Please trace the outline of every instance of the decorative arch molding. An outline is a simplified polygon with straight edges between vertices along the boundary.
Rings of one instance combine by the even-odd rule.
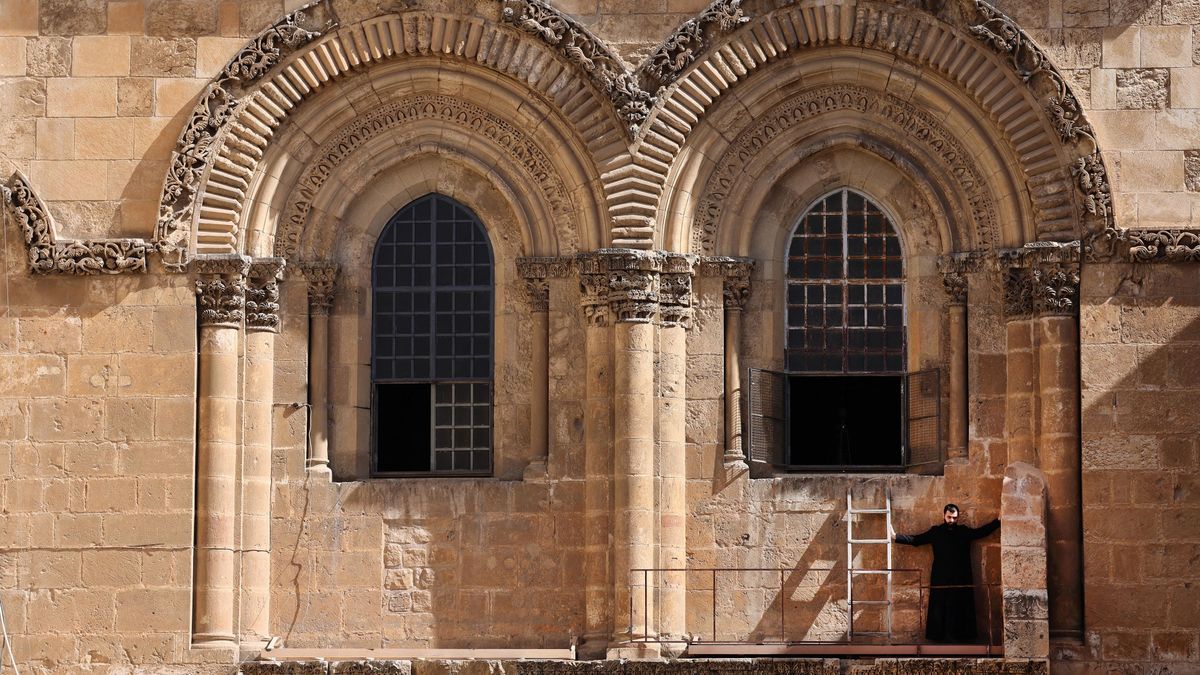
[[[515,125],[482,106],[445,94],[416,94],[384,105],[345,125],[315,151],[295,183],[280,190],[287,198],[277,231],[273,233],[274,255],[292,260],[305,253],[302,248],[313,207],[320,202],[322,189],[357,152],[365,150],[373,141],[395,130],[424,122],[432,122],[455,126],[464,133],[488,142],[518,169],[546,207],[547,215],[540,232],[527,244],[530,248],[553,254],[577,252],[579,241],[603,237],[600,232],[580,233],[580,206],[573,197],[574,191],[557,171],[551,159],[536,142]]]
[[[962,226],[973,225],[971,235],[960,237],[959,246],[997,248],[1001,243],[1001,215],[994,196],[987,184],[988,177],[971,155],[933,115],[893,95],[854,85],[833,85],[815,89],[787,99],[756,117],[757,121],[745,128],[716,160],[700,194],[692,221],[690,249],[693,253],[710,255],[731,242],[719,237],[718,229],[727,218],[727,212],[741,212],[742,197],[750,188],[744,181],[758,178],[764,163],[764,149],[774,141],[785,141],[790,147],[805,127],[831,117],[860,116],[863,126],[875,125],[893,139],[903,139],[903,144],[883,138],[879,133],[863,128],[858,143],[863,149],[906,166],[909,171],[919,172],[938,185],[948,202],[953,198],[964,212]],[[802,142],[815,147],[794,159],[825,149],[819,139]],[[664,241],[668,246],[681,240],[668,231]],[[916,152],[907,152],[899,146],[906,145]],[[953,245],[951,237],[946,236],[945,245]]]
[[[1107,231],[1113,227],[1110,190],[1104,164],[1091,129],[1075,97],[1048,58],[1016,24],[982,0],[941,3],[921,2],[919,9],[864,0],[818,0],[814,2],[791,2],[755,17],[727,35],[713,40],[684,72],[661,91],[660,100],[644,126],[637,158],[650,194],[677,187],[668,185],[672,175],[683,171],[672,159],[704,154],[704,148],[689,149],[696,128],[719,101],[730,98],[746,103],[738,93],[741,83],[793,53],[822,47],[871,50],[918,68],[931,70],[975,105],[970,114],[1005,140],[1034,203],[1036,233],[1047,238],[1078,238],[1085,232]],[[931,5],[942,7],[930,13]]]
[[[390,60],[409,57],[427,57],[455,60],[484,68],[537,93],[579,138],[600,176],[601,189],[608,195],[609,219],[621,221],[619,196],[629,159],[626,139],[610,101],[598,92],[578,61],[567,60],[538,40],[502,25],[495,19],[479,16],[454,16],[417,10],[374,17],[341,27],[325,2],[312,4],[280,20],[244,49],[209,86],[181,136],[164,187],[154,241],[172,269],[183,269],[190,254],[236,252],[249,191],[275,134],[304,101],[350,74]],[[608,49],[593,38],[593,55]]]

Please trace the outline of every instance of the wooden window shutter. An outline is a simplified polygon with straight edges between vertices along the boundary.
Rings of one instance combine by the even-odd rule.
[[[748,455],[751,462],[774,465],[783,464],[787,438],[787,376],[780,372],[751,368],[749,372],[748,404]]]
[[[934,369],[907,374],[905,381],[906,407],[907,463],[909,467],[944,463],[945,458],[942,447],[941,429],[941,374],[939,370]]]

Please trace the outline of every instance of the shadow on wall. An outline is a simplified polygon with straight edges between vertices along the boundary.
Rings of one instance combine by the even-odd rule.
[[[1200,395],[1200,276],[1193,265],[1176,264],[1085,266],[1081,307],[1081,414],[1082,466],[1085,658],[1113,661],[1197,661],[1196,626],[1200,625],[1200,439],[1200,407],[1195,403]]]

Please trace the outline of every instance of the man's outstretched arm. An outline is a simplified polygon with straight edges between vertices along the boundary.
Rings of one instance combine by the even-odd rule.
[[[977,528],[967,528],[971,539],[977,539],[985,537],[999,529],[1001,525],[1001,522],[998,518],[986,524]]]
[[[931,528],[925,532],[917,535],[898,534],[893,531],[891,532],[893,539],[896,543],[914,546],[920,546],[930,543],[934,528]]]

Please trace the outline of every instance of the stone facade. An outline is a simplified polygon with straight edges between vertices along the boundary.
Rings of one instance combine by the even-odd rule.
[[[413,0],[405,2],[254,0],[0,0],[0,171],[4,240],[0,276],[0,600],[21,672],[234,672],[278,635],[286,649],[576,648],[590,663],[415,661],[246,665],[245,672],[1193,672],[1200,664],[1200,267],[1200,4],[1192,0],[1030,1],[704,0]],[[907,373],[933,372],[941,462],[885,474],[785,472],[760,453],[752,372],[783,370],[787,240],[810,204],[841,187],[864,192],[892,218],[903,245]],[[372,255],[381,231],[402,207],[431,192],[457,200],[484,223],[494,259],[492,469],[488,477],[378,477],[373,471],[372,383]],[[979,622],[1005,660],[663,662],[691,644],[845,639],[848,565],[846,543],[846,497],[878,501],[888,492],[900,532],[924,529],[951,500],[977,525],[999,514],[1005,527],[977,548]],[[922,576],[898,573],[893,630],[902,643],[920,638]],[[928,570],[928,550],[896,550],[895,568]]]

